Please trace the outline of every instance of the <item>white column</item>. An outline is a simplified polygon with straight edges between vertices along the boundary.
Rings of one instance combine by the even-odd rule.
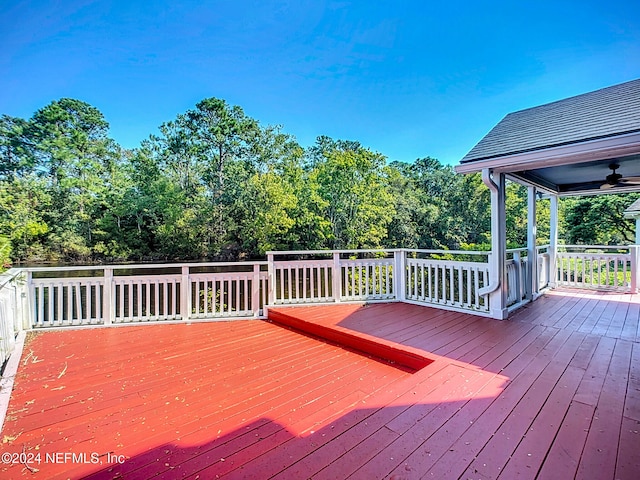
[[[550,195],[550,236],[549,259],[549,287],[554,288],[556,287],[558,272],[556,263],[558,240],[558,195]]]
[[[191,313],[191,284],[188,266],[182,266],[181,271],[180,296],[180,316],[182,320],[189,320]]]
[[[395,299],[402,302],[406,300],[406,253],[404,249],[394,250],[394,262],[395,272],[394,276],[395,284]]]
[[[103,316],[103,321],[105,325],[111,325],[115,317],[115,301],[113,275],[113,268],[105,267],[104,271],[103,302],[102,308]]]
[[[500,303],[494,308],[497,314],[497,318],[505,319],[508,315],[507,304],[508,292],[508,288],[506,270],[506,251],[507,247],[506,234],[506,181],[504,173],[498,174],[498,181],[499,191],[497,196],[496,221],[496,244],[495,255],[497,258],[497,262],[500,286],[498,291],[500,296]],[[493,236],[493,221],[492,223],[492,238]],[[492,217],[494,209],[492,204]]]
[[[253,273],[251,281],[251,307],[254,317],[258,317],[260,309],[260,265],[256,263],[253,267]]]
[[[342,293],[341,289],[342,281],[342,271],[339,252],[333,252],[332,282],[332,294],[336,303],[341,302],[341,297]]]
[[[508,314],[507,305],[508,288],[506,276],[506,202],[505,174],[498,173],[496,183],[496,174],[486,168],[482,173],[483,182],[489,187],[491,194],[491,237],[492,251],[489,268],[490,272],[489,284],[481,289],[479,293],[483,295],[489,294],[490,313],[493,318],[500,319],[506,319]]]
[[[632,293],[637,293],[640,286],[640,280],[638,277],[640,274],[640,215],[636,219],[636,225],[635,248],[631,248],[632,256],[631,286]]]
[[[533,300],[538,296],[539,290],[538,268],[537,247],[537,232],[536,209],[536,188],[533,186],[528,186],[528,224],[527,239],[528,273],[526,290],[528,299]]]
[[[32,272],[27,270],[26,277],[26,283],[22,300],[23,312],[23,330],[31,330],[36,323],[35,312],[35,290],[32,281]]]
[[[276,278],[274,258],[274,254],[270,252],[267,252],[268,272],[268,283],[267,287],[268,291],[267,300],[268,306],[273,306],[276,302],[275,294],[276,290]],[[267,310],[266,306],[264,310]]]
[[[630,289],[630,293],[634,294],[638,292],[638,284],[639,262],[639,253],[640,245],[631,245],[629,248],[631,259],[631,270]]]

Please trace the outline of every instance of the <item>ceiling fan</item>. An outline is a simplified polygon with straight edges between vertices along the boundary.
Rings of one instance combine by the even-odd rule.
[[[600,189],[608,189],[616,187],[629,186],[640,186],[640,177],[629,177],[625,178],[620,174],[615,171],[621,166],[617,163],[613,163],[608,166],[612,171],[612,173],[606,176],[605,182],[600,187]]]

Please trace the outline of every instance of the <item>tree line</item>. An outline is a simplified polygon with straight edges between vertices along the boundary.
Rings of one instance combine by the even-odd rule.
[[[159,133],[148,137],[135,149],[124,149],[109,136],[109,125],[99,109],[79,100],[64,98],[42,107],[29,120],[5,115],[0,116],[0,260],[4,262],[94,262],[209,259],[213,261],[261,257],[267,250],[386,248],[488,249],[490,234],[490,195],[478,175],[456,175],[452,167],[428,156],[408,163],[389,160],[358,142],[319,136],[313,145],[305,149],[279,126],[264,125],[222,99],[208,98],[159,127]],[[569,243],[632,243],[634,226],[622,217],[622,211],[639,195],[609,195],[561,200],[561,236]],[[508,243],[512,248],[526,244],[526,189],[514,183],[507,183]],[[538,234],[541,244],[549,239],[549,202],[540,201]]]

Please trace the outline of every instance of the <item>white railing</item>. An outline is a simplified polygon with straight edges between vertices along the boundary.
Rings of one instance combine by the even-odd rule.
[[[483,312],[489,312],[488,297],[479,295],[479,290],[487,285],[489,281],[489,267],[487,262],[475,262],[451,260],[443,260],[435,258],[406,258],[408,278],[406,288],[406,299],[413,302],[439,306],[445,306],[468,311]],[[465,252],[465,255],[480,255],[487,256],[486,252]],[[433,253],[433,251],[422,250],[417,253]]]
[[[265,306],[331,303],[355,301],[402,301],[486,315],[491,313],[489,296],[478,293],[489,284],[489,252],[396,249],[392,250],[359,250],[268,252],[268,261],[256,262],[32,268],[11,271],[4,275],[0,289],[0,355],[8,355],[16,332],[23,328],[53,327],[260,317]],[[550,260],[552,255],[548,246],[537,248],[538,285],[540,289],[547,287],[555,277],[556,284],[584,288],[604,288],[627,291],[637,288],[637,265],[638,247],[562,246],[556,254],[556,269],[551,269]],[[509,308],[516,308],[532,298],[529,262],[524,249],[508,250],[506,266]]]
[[[267,272],[260,272],[260,264],[254,264],[252,272],[228,272],[192,274],[190,278],[191,286],[191,318],[222,318],[258,316],[265,302],[267,294]]]
[[[181,287],[181,275],[173,274],[160,275],[140,275],[110,276],[106,283],[111,284],[113,295],[113,302],[111,319],[112,323],[122,323],[167,320],[173,320],[182,318],[180,307]]]
[[[273,298],[272,304],[317,303],[331,302],[335,300],[333,284],[334,270],[334,260],[311,260],[296,260],[284,262],[276,262],[270,261],[269,265],[272,266]]]
[[[405,301],[479,313],[489,313],[488,297],[479,295],[478,291],[488,283],[488,273],[487,252],[403,249],[389,250],[288,251],[267,253],[272,285],[270,305],[291,305],[303,303],[345,302],[352,301]],[[455,260],[457,256],[464,260]]]
[[[53,327],[83,325],[104,325],[125,323],[241,317],[254,317],[260,315],[268,294],[267,271],[261,269],[267,262],[241,262],[237,263],[224,263],[136,265],[46,268],[26,268],[31,308],[31,325],[35,327]]]
[[[104,294],[104,279],[97,277],[72,277],[70,278],[37,278],[30,281],[31,298],[33,302],[34,326],[51,326],[101,324],[104,320],[103,298]]]
[[[393,280],[394,258],[376,258],[372,259],[340,260],[341,276],[341,300],[347,301],[378,300],[391,300],[395,299]]]
[[[396,260],[396,250],[318,250],[314,251],[299,251],[267,252],[271,283],[273,287],[269,304],[274,305],[285,305],[305,303],[324,303],[328,302],[393,300],[395,290],[393,271]]]
[[[556,255],[556,284],[564,286],[622,291],[630,291],[637,275],[636,254],[636,246],[621,247],[617,246],[593,246],[563,245],[558,247]]]
[[[8,359],[15,346],[16,340],[16,335],[25,328],[25,321],[28,321],[26,303],[26,288],[25,275],[21,270],[15,269],[11,269],[0,275],[0,369],[3,363]]]
[[[527,248],[520,248],[516,249],[507,249],[506,271],[508,288],[507,303],[507,307],[512,307],[521,305],[530,297],[531,289],[528,278],[530,278],[530,266],[527,254],[528,252]]]
[[[538,289],[541,290],[548,287],[551,279],[551,258],[549,252],[550,245],[544,245],[536,248],[538,264],[537,268],[538,278]]]
[[[489,299],[477,292],[489,282],[487,252],[397,249],[393,250],[362,250],[270,252],[266,262],[251,262],[56,267],[28,268],[17,270],[24,278],[21,294],[24,305],[17,316],[7,300],[10,290],[15,297],[17,290],[3,286],[0,314],[6,318],[20,318],[26,328],[37,328],[140,323],[145,322],[198,320],[226,318],[262,317],[264,306],[357,301],[405,301],[485,314],[489,311]],[[2,338],[12,339],[16,336],[6,332]]]

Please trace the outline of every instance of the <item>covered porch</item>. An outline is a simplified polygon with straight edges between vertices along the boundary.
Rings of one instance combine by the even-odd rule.
[[[507,179],[528,187],[528,224],[526,281],[532,299],[538,295],[540,282],[539,264],[536,260],[537,244],[536,206],[537,198],[546,198],[550,203],[550,238],[547,250],[550,264],[558,267],[558,275],[549,278],[549,287],[574,282],[577,287],[602,282],[602,277],[619,279],[618,287],[626,286],[631,293],[638,289],[638,240],[625,251],[625,264],[621,265],[622,258],[609,253],[621,253],[612,247],[561,246],[558,242],[558,199],[562,196],[613,194],[640,191],[640,79],[510,114],[503,119],[464,157],[456,168],[457,173],[481,173],[483,181],[491,191],[492,233],[491,282],[482,292],[490,295],[491,313],[494,318],[506,318],[508,314],[510,284],[506,241],[505,184]],[[591,256],[573,252],[577,249],[595,254]]]

